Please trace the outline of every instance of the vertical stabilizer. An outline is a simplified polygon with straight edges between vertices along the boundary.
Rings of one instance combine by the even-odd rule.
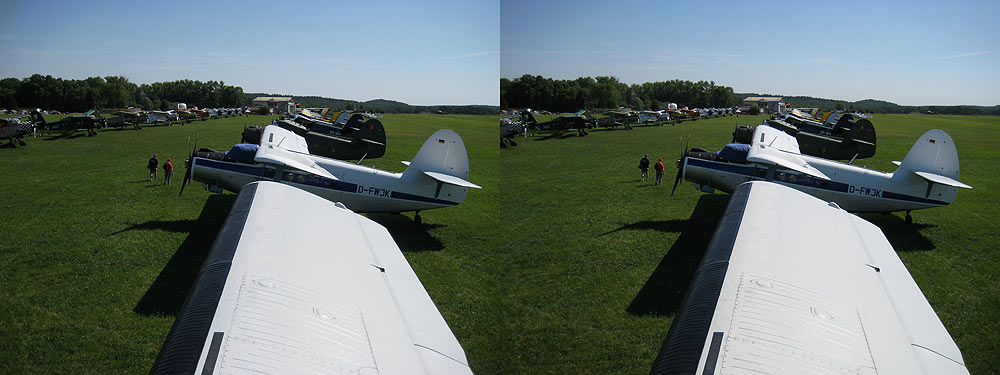
[[[460,136],[452,130],[443,129],[434,133],[427,139],[403,173],[404,177],[409,177],[427,172],[437,172],[457,177],[465,180],[469,180],[469,166],[466,148]]]
[[[924,172],[947,177],[954,180],[959,180],[959,161],[955,145],[951,137],[944,131],[935,129],[924,133],[911,148],[897,170],[907,170],[913,172]]]

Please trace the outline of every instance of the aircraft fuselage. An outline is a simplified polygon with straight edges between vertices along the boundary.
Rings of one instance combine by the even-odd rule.
[[[399,212],[424,210],[458,205],[464,200],[467,193],[467,188],[445,184],[440,186],[432,179],[420,173],[407,174],[390,172],[346,162],[310,155],[305,155],[335,176],[337,180],[306,173],[293,168],[280,169],[262,164],[241,163],[198,157],[192,159],[193,180],[237,193],[247,183],[258,181],[276,181],[305,190],[334,202],[341,202],[354,212]]]
[[[686,156],[683,160],[683,177],[691,182],[730,193],[741,183],[754,180],[772,181],[807,193],[821,199],[834,202],[843,209],[853,212],[882,212],[905,211],[943,206],[953,202],[957,194],[957,188],[939,184],[931,184],[913,173],[905,170],[889,173],[882,172],[806,155],[799,155],[832,180],[825,180],[786,169],[751,163],[745,164]]]

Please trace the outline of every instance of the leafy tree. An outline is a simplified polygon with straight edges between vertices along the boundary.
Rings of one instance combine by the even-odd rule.
[[[752,105],[749,110],[749,114],[752,115],[757,115],[761,114],[761,110],[759,106],[757,105]]]

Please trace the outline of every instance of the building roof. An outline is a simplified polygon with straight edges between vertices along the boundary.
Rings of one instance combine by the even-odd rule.
[[[748,97],[743,100],[745,102],[780,102],[782,99],[782,97]]]
[[[258,97],[253,100],[255,102],[289,102],[293,99],[290,97]]]

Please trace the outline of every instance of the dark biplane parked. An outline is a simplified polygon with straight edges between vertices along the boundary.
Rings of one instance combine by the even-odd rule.
[[[534,117],[530,109],[521,113],[521,116],[530,133],[547,134],[555,136],[560,135],[566,132],[575,131],[581,136],[588,135],[586,129],[595,127],[597,124],[596,120],[585,110],[581,110],[574,113],[556,117],[549,121],[539,123]]]
[[[57,131],[67,133],[71,133],[79,131],[86,131],[88,136],[93,136],[97,134],[95,129],[106,124],[106,119],[94,110],[88,111],[82,114],[72,115],[55,122],[47,122],[36,109],[32,114],[32,120],[35,125],[47,130]]]
[[[876,149],[876,135],[874,127],[870,120],[847,113],[839,116],[828,116],[826,123],[804,120],[794,116],[787,116],[784,120],[774,119],[767,121],[767,125],[782,131],[792,136],[797,140],[801,154],[805,154],[833,160],[850,160],[868,158],[874,156]],[[751,144],[754,130],[748,126],[740,126],[733,132],[733,143]]]
[[[330,117],[332,121],[316,116],[312,111],[304,111],[305,115],[301,113],[292,120],[278,120],[271,124],[289,130],[305,139],[311,154],[341,160],[354,160],[378,158],[385,154],[386,138],[384,127],[378,119],[372,118],[366,119],[362,114],[342,112]],[[263,127],[251,126],[244,130],[242,143],[260,144]]]

